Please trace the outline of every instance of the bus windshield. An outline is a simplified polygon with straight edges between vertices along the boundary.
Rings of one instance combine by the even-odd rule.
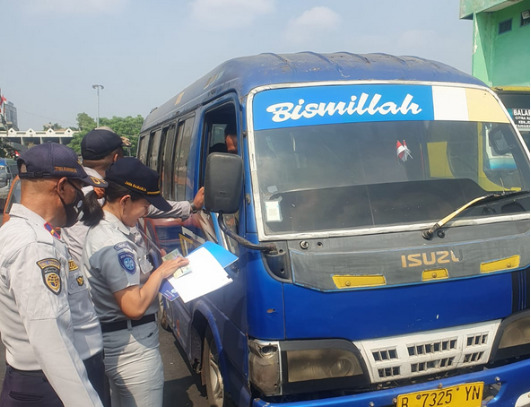
[[[525,152],[510,123],[501,123],[466,121],[405,120],[401,121],[377,121],[350,123],[335,123],[306,126],[279,127],[254,131],[254,142],[257,188],[265,234],[310,233],[344,229],[380,227],[435,222],[476,197],[504,191],[518,191],[529,190],[529,166]],[[487,203],[466,210],[460,217],[486,217],[529,212],[529,199],[525,195],[518,198]]]

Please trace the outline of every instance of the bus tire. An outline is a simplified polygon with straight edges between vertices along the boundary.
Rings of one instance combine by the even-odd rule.
[[[209,406],[214,407],[224,407],[228,406],[224,389],[224,383],[219,364],[219,355],[212,333],[208,328],[203,341],[203,344],[201,375],[202,381],[205,387]]]

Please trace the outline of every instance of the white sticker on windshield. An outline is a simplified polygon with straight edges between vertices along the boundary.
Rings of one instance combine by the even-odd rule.
[[[266,221],[269,222],[281,222],[282,220],[280,209],[279,201],[266,201],[265,203]]]

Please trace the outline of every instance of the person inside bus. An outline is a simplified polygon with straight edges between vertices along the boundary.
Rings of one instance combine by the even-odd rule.
[[[233,154],[237,154],[238,152],[236,127],[232,124],[228,124],[225,128],[224,132],[225,136],[225,140],[226,150],[229,153]]]
[[[217,143],[210,147],[209,153],[217,152],[226,153],[237,154],[238,150],[237,149],[237,135],[235,126],[232,124],[227,124],[224,130],[224,143],[222,142]]]

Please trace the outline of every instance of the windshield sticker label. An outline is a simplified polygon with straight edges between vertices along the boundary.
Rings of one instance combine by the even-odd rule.
[[[256,130],[270,129],[274,128],[339,123],[408,120],[433,120],[433,106],[432,87],[424,85],[380,85],[354,85],[320,86],[269,90],[258,93],[253,99],[254,126]]]
[[[265,204],[266,221],[269,222],[281,222],[282,220],[280,209],[279,201],[266,201]]]

